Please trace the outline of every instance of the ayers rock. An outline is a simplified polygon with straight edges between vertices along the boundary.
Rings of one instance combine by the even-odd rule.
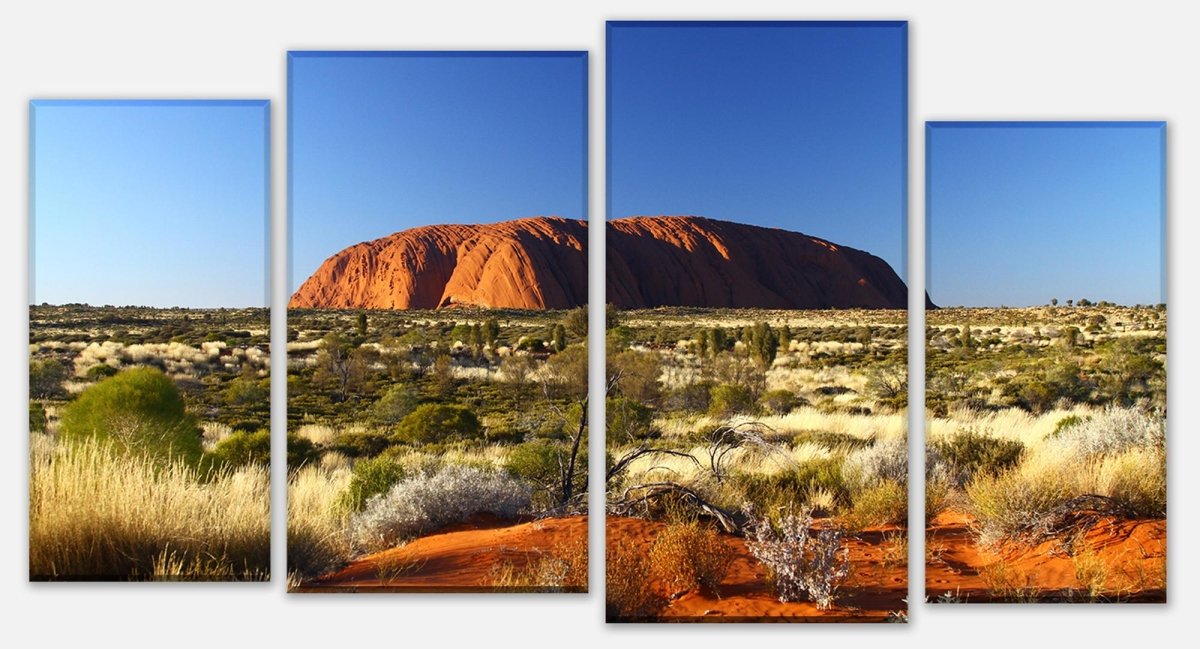
[[[610,221],[607,236],[607,301],[621,308],[645,308],[661,306],[685,306],[798,309],[881,308],[903,309],[907,307],[907,287],[886,262],[868,253],[795,232],[691,216],[639,216]]]
[[[622,218],[607,222],[607,300],[619,308],[644,308],[662,306],[787,308],[906,308],[907,288],[887,263],[871,254],[798,233],[691,216]],[[492,224],[425,226],[352,246],[328,258],[291,298],[290,308],[428,309],[461,306],[530,309],[563,309],[587,304],[586,222],[552,217],[536,217]]]
[[[349,247],[326,260],[299,288],[288,303],[291,308],[310,308],[429,309],[462,306],[526,309],[565,309],[587,304],[587,222],[553,217],[535,217],[499,223],[478,225],[441,225],[418,227]]]

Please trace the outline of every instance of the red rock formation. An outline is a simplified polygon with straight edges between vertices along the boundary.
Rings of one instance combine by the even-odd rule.
[[[607,231],[607,299],[619,308],[672,306],[788,308],[905,308],[908,289],[887,263],[873,255],[794,232],[694,217],[634,217],[609,221]],[[489,308],[568,309],[587,303],[586,222],[552,217],[538,217],[485,225],[446,225],[415,228],[347,248],[325,261],[289,300],[290,308],[368,308],[427,309],[469,305]]]
[[[329,258],[291,297],[289,308],[317,308],[429,309],[466,305],[488,308],[565,309],[587,303],[586,222],[552,217],[537,217],[486,225],[443,225],[420,227],[352,246]]]
[[[691,216],[629,217],[610,221],[607,233],[607,301],[621,308],[644,308],[662,306],[804,309],[831,308],[907,308],[907,288],[886,261],[867,253],[795,232]]]

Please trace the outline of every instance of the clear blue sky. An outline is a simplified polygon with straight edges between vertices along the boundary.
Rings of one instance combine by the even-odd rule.
[[[1024,306],[1046,304],[1054,297],[1064,304],[1069,299],[1106,300],[1126,305],[1162,303],[1164,142],[1165,126],[1161,123],[930,123],[927,130],[928,176],[928,291],[933,302],[942,306]]]
[[[803,232],[881,256],[904,278],[906,205],[907,27],[902,23],[615,23],[608,24],[608,218],[637,215],[688,214]]]
[[[585,53],[488,53],[376,52],[366,53],[294,52],[289,55],[292,287],[293,291],[329,257],[348,246],[418,226],[445,223],[487,223],[541,215],[586,219],[587,62]]]
[[[269,102],[151,101],[54,101],[31,102],[32,267],[30,292],[31,302],[200,307],[267,306],[268,140]]]

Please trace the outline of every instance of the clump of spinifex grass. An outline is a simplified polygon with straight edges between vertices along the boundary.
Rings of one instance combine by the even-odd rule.
[[[265,468],[254,466],[205,472],[178,461],[165,462],[160,458],[123,454],[102,443],[82,442],[31,456],[30,509],[30,574],[33,579],[160,580],[258,580],[268,578],[270,547],[269,478]]]

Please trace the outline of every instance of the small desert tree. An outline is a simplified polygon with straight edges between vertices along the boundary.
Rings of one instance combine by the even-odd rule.
[[[396,435],[400,441],[412,443],[429,443],[451,438],[477,438],[480,433],[480,422],[474,413],[463,407],[439,404],[424,404],[417,407],[400,422]]]
[[[90,387],[63,410],[59,433],[66,442],[78,442],[90,439],[112,444],[127,453],[141,453],[161,459],[178,458],[194,464],[202,457],[201,435],[195,419],[186,412],[185,403],[174,383],[158,369],[139,367],[123,371]]]
[[[388,389],[372,407],[372,418],[381,425],[388,427],[392,427],[398,424],[417,407],[418,399],[414,391],[408,386],[397,384]]]
[[[60,398],[65,396],[66,392],[63,385],[69,375],[66,368],[58,359],[48,359],[40,361],[34,361],[30,362],[29,389],[31,398],[40,399]]]
[[[313,377],[318,382],[333,386],[342,401],[346,400],[350,394],[360,390],[366,378],[366,360],[360,349],[356,349],[345,337],[337,333],[331,333],[323,339],[321,349],[316,358],[316,369]]]

